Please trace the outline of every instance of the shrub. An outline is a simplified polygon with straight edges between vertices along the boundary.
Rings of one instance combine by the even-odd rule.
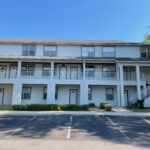
[[[95,107],[95,104],[93,103],[89,103],[88,106],[91,107]]]
[[[26,105],[13,105],[12,108],[14,110],[27,110],[27,109]]]
[[[29,105],[25,105],[27,106],[27,110],[32,111],[46,111],[50,110],[51,106],[50,108],[50,105],[40,104],[31,104]]]
[[[105,109],[105,105],[109,103],[106,102],[102,102],[101,104],[100,102],[100,107],[101,109]]]
[[[107,111],[110,111],[112,108],[113,107],[109,104],[105,104],[104,107]]]
[[[83,105],[69,104],[65,104],[67,105],[62,105],[58,106],[60,107],[60,110],[68,111],[69,110],[75,111],[88,110],[88,105]]]
[[[141,100],[137,100],[138,106],[140,109],[144,108],[144,99],[139,99]]]

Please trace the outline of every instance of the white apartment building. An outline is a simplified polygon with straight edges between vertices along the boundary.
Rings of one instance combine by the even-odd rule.
[[[133,103],[139,99],[145,98],[145,106],[150,107],[150,45],[141,43],[134,43],[121,41],[77,40],[51,40],[29,39],[0,39],[0,105],[29,104],[84,104],[95,103],[98,107],[101,102],[107,102],[114,106],[120,106],[125,107]]]

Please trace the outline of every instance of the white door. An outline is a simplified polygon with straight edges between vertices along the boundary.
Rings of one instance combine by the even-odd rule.
[[[10,66],[10,73],[9,77],[12,78],[16,78],[17,74],[17,66]]]
[[[70,104],[77,104],[77,89],[70,89]]]
[[[78,68],[76,67],[71,67],[70,72],[70,78],[73,79],[78,79]]]
[[[127,107],[129,105],[128,94],[128,90],[125,90],[124,93],[124,100]]]
[[[0,89],[0,105],[3,105],[4,91],[4,89]]]
[[[66,69],[66,67],[61,67],[60,70],[60,79],[66,79],[67,74]]]
[[[0,66],[0,78],[5,78],[6,76],[6,66]]]

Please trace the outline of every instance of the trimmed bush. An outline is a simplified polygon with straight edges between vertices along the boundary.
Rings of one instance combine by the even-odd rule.
[[[109,104],[105,104],[104,107],[107,111],[110,111],[112,108],[113,107]]]
[[[91,107],[95,107],[95,104],[93,103],[89,103],[88,106]]]
[[[14,105],[12,106],[13,110],[21,110],[36,111],[67,111],[71,110],[73,111],[77,111],[86,110],[84,111],[88,110],[89,106],[88,108],[88,105],[76,105],[72,104],[74,105],[68,104],[64,105],[50,104],[31,104],[27,105]]]
[[[14,110],[27,110],[27,106],[25,105],[13,105],[12,108]]]
[[[139,99],[141,100],[137,100],[138,106],[141,110],[142,109],[144,108],[144,99]]]
[[[100,102],[100,107],[101,109],[105,109],[105,105],[109,103],[106,102],[102,102],[101,104]]]

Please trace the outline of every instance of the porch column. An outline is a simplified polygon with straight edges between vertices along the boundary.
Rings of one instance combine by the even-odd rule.
[[[56,86],[55,88],[56,85],[54,83],[51,83],[47,84],[47,99],[46,103],[49,104],[54,104],[55,102],[55,92],[56,88],[55,90]]]
[[[138,99],[141,99],[141,86],[140,73],[140,66],[138,65],[136,65],[136,79],[137,89],[137,93]]]
[[[17,78],[20,78],[21,70],[21,61],[18,61],[17,74]]]
[[[21,100],[22,90],[22,84],[19,82],[15,82],[13,85],[12,99],[12,105],[21,104]]]
[[[53,80],[54,76],[54,62],[52,60],[51,65],[51,80]]]
[[[120,82],[119,71],[119,67],[117,63],[116,68],[116,72],[117,86],[117,96],[118,102],[118,106],[121,106],[120,97]]]
[[[86,75],[86,64],[84,60],[83,65],[83,79],[85,79]]]
[[[124,107],[125,106],[124,95],[124,84],[123,71],[123,65],[122,64],[119,66],[120,70],[120,93],[121,97],[120,95],[121,99],[121,106]]]
[[[80,84],[80,104],[88,104],[88,84],[87,84],[84,82]]]

